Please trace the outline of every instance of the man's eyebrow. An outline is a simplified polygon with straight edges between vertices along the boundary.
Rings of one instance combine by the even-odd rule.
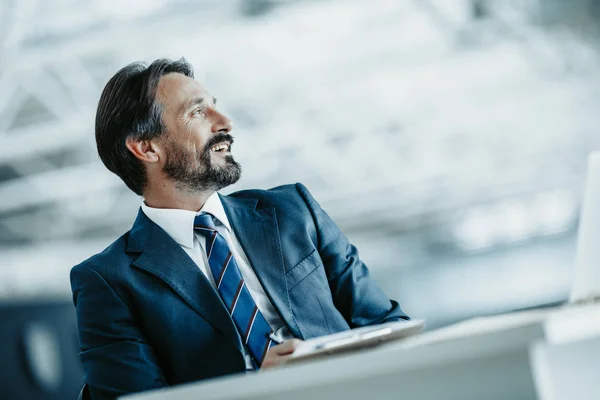
[[[193,106],[199,105],[203,104],[204,100],[204,97],[197,97],[186,103],[185,104],[184,110],[186,111],[192,107]]]
[[[198,97],[191,100],[191,101],[187,103],[184,109],[187,110],[194,106],[201,105],[204,103],[205,99],[205,97]],[[212,96],[213,103],[213,107],[216,106],[217,102],[217,99],[213,97]]]

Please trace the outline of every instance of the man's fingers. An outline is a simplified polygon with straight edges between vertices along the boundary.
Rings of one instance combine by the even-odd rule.
[[[270,351],[269,352],[273,351],[274,352],[278,355],[287,355],[293,353],[296,348],[302,341],[297,339],[293,339],[286,341],[281,344],[271,347]]]
[[[289,355],[278,356],[270,358],[266,358],[261,367],[261,369],[265,369],[279,365],[285,364],[289,359],[291,356],[291,354],[287,354]]]
[[[283,364],[288,361],[291,355],[302,341],[297,339],[293,339],[285,342],[281,344],[271,347],[267,353],[263,362],[261,366],[261,369],[272,367],[278,365]]]

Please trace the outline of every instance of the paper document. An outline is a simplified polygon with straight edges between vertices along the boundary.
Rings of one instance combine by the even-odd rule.
[[[416,334],[421,331],[424,326],[424,320],[414,320],[412,321],[400,321],[371,326],[363,327],[330,335],[320,337],[304,341],[300,343],[288,361],[292,362],[366,347],[371,347],[384,342],[408,337]]]

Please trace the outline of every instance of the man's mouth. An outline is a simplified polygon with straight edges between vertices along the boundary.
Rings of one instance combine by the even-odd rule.
[[[231,143],[226,141],[227,142],[222,142],[211,147],[211,151],[216,152],[228,152],[230,151]]]

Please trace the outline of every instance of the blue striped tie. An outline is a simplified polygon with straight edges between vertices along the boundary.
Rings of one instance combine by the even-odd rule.
[[[208,260],[218,291],[234,322],[242,339],[255,363],[260,366],[271,344],[269,336],[272,331],[269,325],[258,308],[245,284],[237,263],[225,239],[217,231],[211,214],[204,213],[195,217],[194,226],[195,231],[206,237],[206,251]]]

